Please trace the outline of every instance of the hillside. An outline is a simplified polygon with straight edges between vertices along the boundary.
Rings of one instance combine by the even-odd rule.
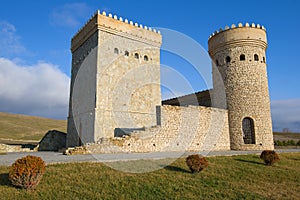
[[[287,133],[279,132],[275,132],[273,133],[274,139],[275,140],[282,140],[280,141],[287,140],[293,140],[297,141],[300,140],[300,133]]]
[[[0,112],[0,140],[4,141],[8,139],[13,140],[32,140],[39,141],[45,134],[49,130],[55,129],[61,131],[66,132],[67,125],[66,120],[58,120],[46,118],[30,116],[21,115],[17,114],[12,114]]]

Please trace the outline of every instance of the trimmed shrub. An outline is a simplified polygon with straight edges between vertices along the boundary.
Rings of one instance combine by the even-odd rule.
[[[9,173],[9,179],[12,183],[14,185],[23,189],[29,190],[34,189],[35,189],[41,180],[45,170],[45,164],[43,160],[39,157],[29,155],[27,156],[19,159],[15,161],[10,168]]]
[[[275,151],[271,150],[265,150],[261,153],[260,157],[265,163],[265,164],[270,166],[274,164],[276,162],[280,160],[278,155]]]
[[[208,166],[208,162],[205,157],[202,156],[198,154],[193,154],[195,155],[191,155],[186,158],[186,163],[189,168],[190,169],[192,173],[200,172],[201,171]]]

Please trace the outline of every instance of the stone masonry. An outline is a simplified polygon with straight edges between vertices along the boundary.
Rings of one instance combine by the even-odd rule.
[[[246,150],[273,149],[273,138],[271,117],[270,108],[270,101],[268,87],[268,81],[266,67],[266,57],[265,52],[267,45],[266,33],[265,28],[251,23],[251,27],[247,22],[244,27],[240,22],[236,28],[234,24],[231,28],[226,27],[225,30],[214,34],[209,40],[209,53],[213,61],[214,100],[213,98],[214,106],[228,109],[229,128],[231,148],[237,150]],[[246,138],[245,132],[249,132],[252,136],[247,136],[252,137],[250,143]],[[226,94],[226,99],[218,98],[224,90]],[[250,131],[244,130],[248,122],[250,127]]]
[[[146,128],[143,130],[134,131],[130,133],[130,136],[110,138],[111,139],[101,141],[97,144],[88,145],[87,149],[92,152],[96,153],[119,152],[136,152],[175,151],[179,152],[190,151],[207,151],[230,150],[228,119],[228,114],[227,110],[214,108],[209,108],[201,106],[191,106],[185,107],[165,105],[160,107],[160,125]]]
[[[72,59],[71,92],[70,97],[68,127],[67,146],[76,146],[87,143],[95,142],[103,138],[114,137],[115,128],[123,128],[132,129],[156,125],[156,106],[161,105],[160,79],[160,55],[161,35],[151,28],[141,27],[131,21],[116,18],[103,12],[102,14],[96,13],[78,33],[73,37],[71,50],[73,55]]]
[[[38,151],[58,151],[64,149],[66,146],[66,133],[60,131],[54,130],[49,130],[41,140],[39,143],[38,147]]]
[[[201,93],[196,93],[195,99],[188,95],[177,100],[173,99],[161,105],[160,76],[160,47],[162,43],[162,37],[159,31],[111,14],[97,11],[78,33],[73,37],[71,45],[72,57],[72,68],[67,141],[67,147],[72,147],[86,145],[89,151],[102,153],[121,152],[183,151],[199,151],[273,149],[273,142],[265,51],[267,46],[266,33],[265,29],[259,25],[241,24],[215,32],[209,39],[209,53],[213,61],[213,78],[214,88]]]

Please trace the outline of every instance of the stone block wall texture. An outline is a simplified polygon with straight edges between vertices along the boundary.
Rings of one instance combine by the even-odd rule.
[[[227,110],[221,109],[198,106],[181,107],[177,106],[164,105],[160,107],[161,125],[148,128],[138,131],[133,131],[128,137],[118,138],[111,138],[109,142],[105,140],[99,144],[89,145],[88,148],[91,152],[99,153],[120,152],[142,152],[165,151],[175,151],[179,152],[192,151],[211,151],[230,150],[228,119],[228,114]]]
[[[66,139],[67,135],[66,133],[55,130],[50,130],[52,131],[48,131],[39,143],[38,150],[39,151],[57,151],[66,147]]]
[[[72,54],[72,68],[68,127],[67,146],[77,146],[88,143],[95,142],[102,138],[113,137],[115,128],[138,128],[156,125],[156,106],[161,105],[160,79],[160,47],[162,39],[160,34],[147,28],[138,25],[119,18],[96,13],[78,33],[73,37],[71,46]]]
[[[263,27],[247,24],[244,26],[239,23],[239,26],[228,29],[216,34],[209,39],[209,52],[213,62],[213,76],[214,90],[213,105],[219,107],[228,109],[229,118],[229,126],[231,149],[239,150],[264,149],[274,149],[271,117],[270,110],[270,101],[268,87],[268,82],[266,66],[266,58],[265,51],[267,47],[266,31]],[[245,144],[243,140],[243,130],[242,123],[243,119],[248,117],[254,120],[255,144]],[[239,58],[244,54],[245,60]],[[226,96],[222,95],[225,90]]]
[[[161,107],[160,75],[160,47],[162,43],[162,37],[159,32],[147,27],[110,14],[107,16],[104,11],[101,15],[98,11],[78,32],[72,39],[71,45],[72,57],[72,67],[68,124],[67,147],[78,146],[92,143],[96,145],[89,145],[90,150],[102,152],[122,151],[129,152],[172,151],[200,151],[223,150],[243,150],[274,149],[273,142],[265,51],[267,46],[266,33],[265,29],[259,25],[250,24],[227,27],[226,30],[214,33],[209,40],[209,53],[213,61],[213,89],[202,93],[197,93],[168,101],[172,105],[184,102],[195,105],[200,104],[213,107],[192,106],[182,107],[165,105]],[[252,144],[245,144],[242,122],[244,118],[253,120],[255,136]],[[130,136],[124,138],[113,136],[123,134],[119,131],[130,132]],[[246,60],[239,60],[242,53]]]
[[[0,153],[16,152],[30,152],[34,151],[29,148],[23,148],[22,145],[13,145],[1,144],[0,142]]]

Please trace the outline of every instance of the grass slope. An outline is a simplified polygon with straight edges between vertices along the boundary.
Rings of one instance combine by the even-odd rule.
[[[0,139],[25,140],[40,140],[48,130],[56,129],[65,132],[66,130],[66,120],[57,120],[39,117],[20,115],[16,114],[12,114],[0,112]]]
[[[155,172],[137,174],[127,173],[114,170],[103,164],[98,163],[66,164],[59,164],[47,166],[45,174],[40,184],[35,191],[28,192],[13,187],[8,180],[8,167],[0,167],[0,187],[1,199],[300,199],[300,153],[295,153],[291,154],[280,154],[281,161],[273,166],[265,166],[258,155],[249,155],[226,157],[213,157],[207,158],[210,164],[205,170],[198,174],[190,174],[183,158],[177,160],[169,166]],[[132,161],[128,162],[120,162],[120,165],[134,166],[142,164],[146,161]],[[154,164],[156,161],[150,161]],[[148,165],[144,167],[152,167]]]

